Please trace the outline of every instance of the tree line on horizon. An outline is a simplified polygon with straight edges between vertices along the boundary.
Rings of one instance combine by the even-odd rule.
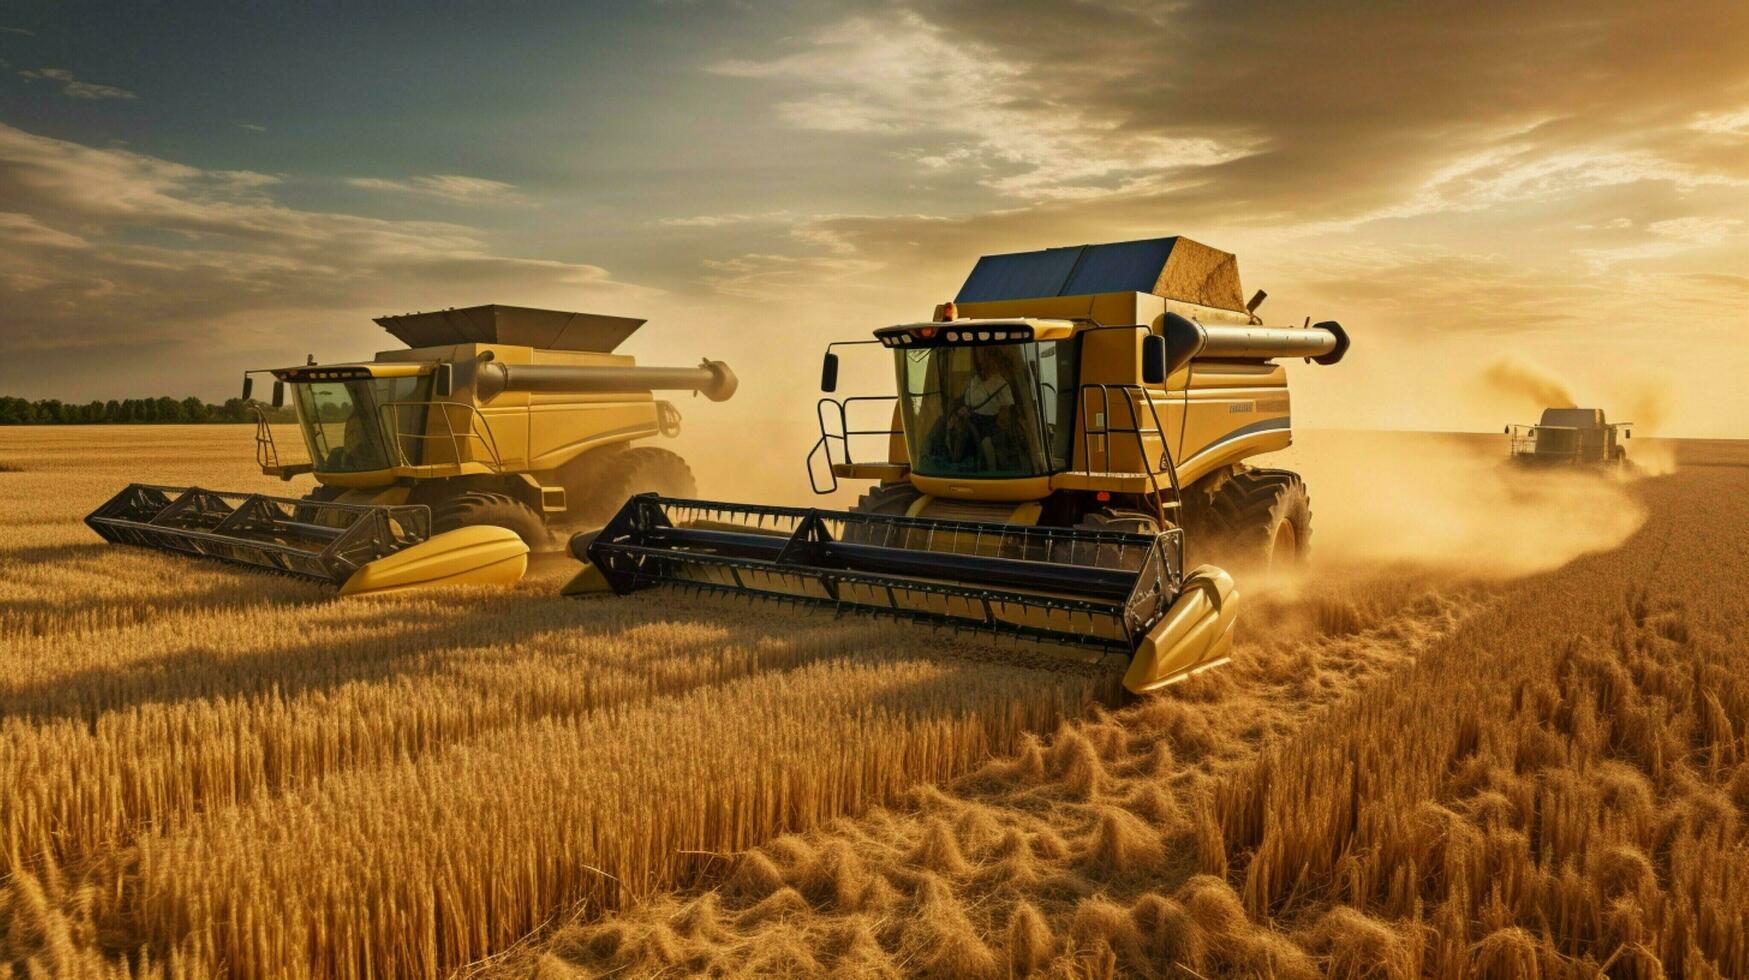
[[[276,408],[253,399],[231,398],[220,404],[208,403],[193,395],[179,400],[168,396],[159,398],[94,400],[88,403],[65,403],[57,399],[31,400],[0,395],[0,425],[111,424],[185,424],[254,422],[254,408],[260,408],[271,422],[296,422],[295,412],[289,407]]]

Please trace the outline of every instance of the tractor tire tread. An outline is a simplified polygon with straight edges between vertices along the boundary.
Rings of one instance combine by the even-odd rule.
[[[1234,475],[1213,494],[1198,530],[1215,538],[1214,550],[1240,561],[1257,562],[1266,566],[1278,560],[1273,552],[1281,522],[1290,522],[1294,531],[1295,553],[1285,564],[1302,565],[1308,557],[1312,530],[1310,500],[1301,477],[1292,471],[1259,468],[1245,470]]]
[[[877,484],[861,495],[850,510],[859,513],[899,516],[907,514],[912,504],[923,495],[909,482]]]
[[[508,494],[482,490],[466,490],[431,505],[431,533],[435,535],[464,527],[486,525],[504,527],[518,534],[533,551],[548,550],[552,544],[552,536],[542,515],[526,503]]]

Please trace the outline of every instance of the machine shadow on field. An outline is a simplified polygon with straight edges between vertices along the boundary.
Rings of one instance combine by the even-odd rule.
[[[350,638],[322,645],[314,657],[309,639],[298,635],[242,653],[201,645],[175,649],[111,667],[90,668],[58,676],[39,684],[17,686],[0,695],[0,716],[36,719],[79,718],[91,723],[103,714],[144,705],[240,697],[275,692],[288,696],[336,688],[355,682],[385,681],[409,674],[420,661],[433,661],[435,653],[456,646],[454,624],[447,619],[412,626],[402,613],[386,608],[370,616],[348,622]],[[511,643],[521,639],[514,625],[505,622],[495,633]],[[165,677],[176,677],[175,691],[167,697]]]
[[[769,616],[774,603],[741,602],[719,597],[694,597],[684,604],[609,598],[577,600],[518,591],[482,595],[474,590],[458,590],[460,602],[439,606],[428,592],[415,599],[338,600],[326,595],[257,597],[251,604],[234,601],[253,576],[241,572],[244,581],[232,587],[221,583],[178,604],[246,615],[253,606],[309,606],[312,631],[281,632],[273,641],[244,651],[203,643],[183,645],[110,666],[82,669],[0,691],[0,717],[79,719],[91,724],[105,714],[147,705],[265,696],[288,699],[356,684],[391,683],[421,676],[450,674],[462,685],[470,682],[456,667],[527,658],[574,662],[580,678],[604,656],[586,641],[609,639],[615,669],[648,675],[647,699],[713,682],[681,683],[662,678],[674,651],[662,642],[638,642],[639,634],[670,632],[678,625],[722,650],[756,651],[778,645],[794,652],[747,673],[777,672],[829,657],[855,657],[861,649],[900,650],[892,635],[869,636],[867,620],[835,618],[829,610],[807,609],[806,615],[784,618],[784,630],[774,631]],[[58,608],[54,599],[7,602],[0,619],[28,620],[31,614]],[[947,651],[987,660],[963,641],[948,644]],[[925,629],[919,635],[919,649],[931,641]]]
[[[0,555],[11,561],[33,564],[54,562],[59,563],[90,560],[95,561],[114,553],[110,544],[100,541],[32,546],[0,551]]]
[[[13,624],[28,634],[46,635],[112,612],[116,623],[145,623],[161,615],[194,615],[223,611],[247,612],[269,608],[322,602],[331,594],[321,586],[286,576],[270,576],[264,584],[260,573],[247,573],[211,560],[196,563],[202,575],[188,575],[189,565],[154,571],[148,563],[116,562],[116,548],[102,543],[26,547],[0,553],[0,559],[18,570],[10,575],[14,585],[33,586],[48,596],[0,598],[0,631]],[[72,587],[84,576],[98,581],[129,581],[131,592],[123,598],[106,591]]]

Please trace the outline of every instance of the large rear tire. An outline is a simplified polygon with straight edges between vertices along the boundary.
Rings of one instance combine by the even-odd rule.
[[[1232,560],[1265,568],[1286,569],[1303,565],[1308,559],[1312,529],[1309,496],[1300,475],[1290,471],[1273,469],[1248,469],[1231,476],[1213,495],[1204,511],[1199,530],[1213,539],[1202,545]]]
[[[631,496],[652,491],[666,497],[692,498],[697,494],[696,480],[685,460],[677,454],[659,447],[645,446],[596,451],[580,459],[594,458],[586,469],[580,467],[575,487],[570,479],[565,482],[568,500],[574,493],[581,504],[571,505],[571,519],[576,526],[587,529],[601,527],[617,514]]]
[[[851,510],[855,512],[891,516],[906,516],[911,506],[923,495],[913,485],[907,482],[880,484],[863,493]]]
[[[628,447],[622,443],[609,445],[587,451],[561,467],[556,475],[559,485],[565,489],[567,501],[567,520],[583,527],[599,527],[614,515],[624,502],[623,496],[615,499]]]
[[[518,534],[532,551],[551,550],[553,541],[543,516],[526,503],[507,494],[488,491],[465,491],[433,504],[431,530],[434,535],[465,527],[483,525],[504,527]]]
[[[332,502],[341,498],[347,490],[343,487],[319,484],[299,499],[318,503]],[[323,521],[322,509],[315,507],[298,506],[293,508],[293,518],[296,522],[321,525]],[[340,526],[342,522],[337,521],[331,526]]]
[[[671,451],[656,446],[633,447],[623,454],[623,480],[621,484],[618,504],[623,505],[626,499],[637,494],[653,492],[666,497],[692,498],[697,496],[697,482],[689,466],[682,457]]]

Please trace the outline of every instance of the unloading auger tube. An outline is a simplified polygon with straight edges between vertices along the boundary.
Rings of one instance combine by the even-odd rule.
[[[568,595],[607,592],[623,595],[653,586],[670,585],[814,604],[1047,643],[1094,661],[1113,654],[1129,659],[1122,683],[1133,694],[1152,691],[1226,661],[1230,652],[1239,596],[1228,573],[1207,565],[1184,574],[1182,530],[1152,535],[1105,530],[942,521],[827,510],[668,498],[647,494],[632,497],[602,530],[574,535],[569,547],[585,567],[563,590]]]
[[[89,528],[111,543],[134,545],[274,571],[338,587],[341,595],[365,595],[444,585],[511,585],[526,571],[528,547],[512,530],[491,526],[470,526],[432,536],[430,510],[423,505],[397,506],[364,505],[132,483],[85,518]]]
[[[1167,343],[1169,372],[1199,358],[1240,360],[1285,357],[1303,357],[1322,365],[1331,365],[1340,361],[1350,348],[1350,339],[1338,321],[1325,321],[1309,327],[1288,328],[1241,325],[1202,324],[1174,313],[1164,315],[1163,332]]]
[[[695,391],[718,403],[731,398],[738,386],[738,380],[725,362],[704,360],[697,367],[591,366],[506,364],[498,361],[487,361],[478,367],[475,381],[479,399],[488,400],[505,391],[569,393],[618,393],[667,390]]]

